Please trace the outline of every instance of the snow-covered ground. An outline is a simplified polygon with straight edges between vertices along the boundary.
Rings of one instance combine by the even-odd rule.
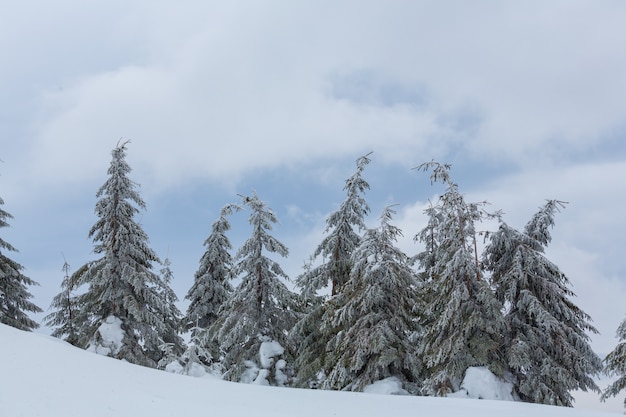
[[[0,417],[79,417],[130,416],[171,417],[199,415],[263,417],[295,416],[299,417],[342,416],[376,417],[385,415],[410,416],[551,417],[586,417],[621,414],[606,414],[601,411],[527,404],[508,401],[482,400],[459,398],[438,398],[375,394],[393,392],[394,380],[385,381],[371,388],[370,393],[361,393],[303,390],[231,383],[211,378],[194,378],[136,366],[75,348],[59,340],[41,334],[24,332],[0,324],[0,368],[2,372],[0,391]],[[484,388],[493,382],[478,370],[470,386],[464,387],[469,391]]]

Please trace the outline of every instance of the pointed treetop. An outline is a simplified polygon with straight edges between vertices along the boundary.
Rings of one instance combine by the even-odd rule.
[[[553,227],[555,223],[554,220],[555,214],[565,207],[568,202],[552,199],[547,201],[531,219],[525,227],[525,233],[530,237],[545,246],[551,241],[551,237],[549,229]]]
[[[431,184],[434,184],[436,182],[440,182],[444,184],[452,185],[454,184],[451,179],[450,172],[451,164],[442,164],[433,160],[429,162],[425,162],[412,169],[416,169],[419,171],[427,172],[432,170],[430,178]]]

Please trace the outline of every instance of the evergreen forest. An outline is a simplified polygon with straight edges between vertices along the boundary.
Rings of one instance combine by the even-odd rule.
[[[444,190],[424,212],[426,227],[412,232],[422,251],[407,255],[396,244],[403,231],[394,224],[395,205],[376,213],[376,226],[367,228],[366,217],[372,215],[367,200],[367,169],[372,154],[357,158],[353,173],[345,180],[344,199],[326,219],[324,235],[297,277],[289,277],[279,262],[289,256],[289,248],[272,233],[279,220],[269,204],[254,192],[225,203],[208,231],[193,283],[181,301],[170,287],[174,276],[169,258],[162,259],[150,246],[149,238],[139,219],[146,206],[126,160],[128,141],[115,146],[104,183],[96,192],[95,223],[85,234],[92,240],[94,257],[73,270],[65,261],[60,289],[43,321],[54,336],[83,349],[147,367],[194,376],[213,374],[229,381],[298,388],[357,391],[385,378],[397,378],[406,394],[441,397],[459,390],[467,369],[482,366],[513,386],[513,396],[518,401],[572,407],[574,390],[595,391],[604,398],[621,394],[626,387],[626,319],[617,329],[620,342],[606,358],[600,358],[590,347],[590,335],[597,333],[590,316],[573,302],[574,291],[566,274],[545,254],[559,214],[568,204],[556,199],[545,200],[520,230],[506,223],[503,213],[489,210],[486,202],[467,201],[450,165],[432,161],[414,167],[417,175]],[[0,237],[0,322],[28,332],[40,326],[28,314],[41,312],[28,288],[39,283],[25,275],[25,268],[9,257],[18,250]],[[232,216],[246,216],[250,236],[236,249],[229,239]],[[603,373],[615,377],[615,382],[602,392],[594,380]],[[12,215],[0,208],[0,229],[9,226]],[[496,221],[497,229],[484,232],[479,225],[487,220]]]

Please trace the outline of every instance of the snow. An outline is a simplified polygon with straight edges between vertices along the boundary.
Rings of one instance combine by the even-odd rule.
[[[102,355],[114,355],[118,353],[122,345],[124,334],[121,327],[122,323],[120,319],[114,316],[110,316],[99,326],[98,331],[101,337],[101,341],[94,345],[90,345],[87,350]]]
[[[268,369],[272,366],[274,362],[274,358],[283,354],[284,348],[277,342],[272,340],[268,340],[262,342],[259,349],[260,363],[262,368]]]
[[[393,413],[395,417],[422,415],[426,416],[501,417],[595,417],[621,414],[606,414],[601,411],[527,404],[519,402],[387,395],[271,387],[241,384],[205,378],[195,378],[142,367],[85,351],[42,334],[25,332],[0,324],[0,369],[3,375],[0,391],[0,416],[99,417],[149,416],[156,417],[198,415],[293,417],[345,416],[376,417]],[[388,380],[379,385],[392,385]]]
[[[461,398],[467,398],[493,400],[500,400],[513,401],[512,391],[513,384],[498,379],[490,370],[485,367],[472,367],[467,369],[464,379],[461,385],[461,390],[455,393],[448,395],[448,397]]]
[[[402,382],[396,377],[389,377],[369,385],[364,388],[364,393],[372,394],[395,395],[406,395],[409,393],[402,388]]]

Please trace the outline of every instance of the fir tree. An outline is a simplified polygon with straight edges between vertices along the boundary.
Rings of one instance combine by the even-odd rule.
[[[502,375],[505,370],[500,352],[504,327],[500,304],[496,299],[488,283],[484,278],[478,261],[475,224],[483,219],[485,214],[481,207],[484,203],[467,203],[449,174],[449,166],[432,162],[421,165],[417,168],[425,171],[432,170],[431,182],[443,182],[447,187],[437,205],[427,211],[430,217],[429,225],[416,237],[426,245],[426,251],[417,257],[424,271],[423,276],[429,280],[424,284],[422,320],[425,329],[421,346],[422,358],[427,369],[426,392],[441,395],[458,390],[466,369],[473,366],[488,366],[496,375]]]
[[[84,316],[81,312],[79,307],[78,298],[74,292],[76,288],[76,275],[70,275],[70,265],[66,262],[64,262],[62,270],[65,274],[61,284],[61,292],[53,298],[50,308],[57,310],[43,318],[47,326],[56,327],[50,335],[62,339],[75,346],[82,347],[80,343]]]
[[[331,284],[331,295],[335,295],[340,292],[342,286],[348,281],[351,270],[351,257],[352,253],[361,241],[361,236],[353,229],[365,230],[364,218],[369,212],[369,208],[363,196],[364,192],[369,189],[369,184],[363,179],[362,175],[366,165],[370,163],[369,154],[356,159],[357,168],[355,173],[346,180],[344,188],[347,194],[346,198],[341,204],[338,210],[332,213],[327,219],[325,233],[329,234],[317,248],[313,254],[312,259],[322,256],[327,261],[319,266],[309,269],[303,274],[297,278],[297,284],[305,294],[315,294],[318,290]]]
[[[617,335],[619,342],[615,349],[605,357],[604,361],[605,365],[605,372],[610,376],[618,376],[618,379],[606,388],[602,393],[601,400],[605,401],[608,397],[612,397],[618,395],[620,391],[626,389],[626,318],[620,325],[617,330]],[[623,404],[626,406],[626,397]]]
[[[181,356],[179,360],[182,365],[180,373],[193,376],[201,376],[207,373],[218,373],[219,364],[215,356],[215,351],[213,348],[214,342],[209,334],[208,329],[196,326],[190,329],[192,335],[186,350]]]
[[[278,263],[265,255],[265,251],[285,257],[289,254],[287,247],[268,233],[272,230],[272,224],[277,223],[277,218],[271,209],[253,193],[252,197],[243,197],[243,204],[252,211],[249,220],[253,230],[251,237],[246,240],[235,256],[235,274],[241,277],[241,282],[220,310],[219,317],[212,327],[224,355],[225,377],[232,381],[239,381],[246,368],[254,367],[249,363],[258,363],[263,359],[259,355],[259,350],[263,342],[276,342],[287,349],[288,345],[287,333],[296,320],[296,298],[281,280],[289,279]],[[270,377],[270,383],[277,383]]]
[[[166,257],[159,272],[160,279],[155,286],[157,293],[161,297],[161,302],[157,304],[164,326],[162,333],[159,337],[160,345],[158,351],[152,352],[151,355],[156,362],[160,361],[164,359],[163,355],[167,356],[176,357],[182,354],[185,349],[185,343],[180,335],[181,329],[182,314],[176,305],[178,298],[171,288],[170,284],[173,279],[173,273],[171,269],[171,261]],[[168,346],[167,351],[162,350],[163,343]]]
[[[159,358],[154,357],[169,329],[163,315],[169,310],[163,295],[164,284],[157,273],[153,272],[153,264],[160,262],[156,254],[148,245],[148,236],[134,218],[140,209],[145,209],[145,204],[136,190],[137,185],[128,178],[131,169],[125,160],[126,142],[116,147],[112,152],[112,159],[108,172],[109,177],[97,194],[98,199],[95,209],[98,219],[88,234],[94,241],[94,252],[103,256],[90,263],[88,269],[81,275],[79,284],[88,284],[88,289],[80,298],[81,305],[90,315],[85,336],[89,341],[90,348],[98,351],[101,346],[107,355],[145,366],[156,367]],[[122,338],[120,345],[113,344],[102,331],[103,325],[120,327]]]
[[[380,228],[368,230],[362,242],[354,252],[352,258],[354,266],[349,279],[339,295],[333,299],[325,321],[332,323],[333,327],[341,329],[328,343],[328,363],[332,364],[324,384],[325,388],[359,391],[376,381],[389,377],[397,377],[404,381],[409,391],[416,392],[420,376],[421,367],[413,337],[419,332],[413,312],[417,304],[418,285],[414,271],[410,267],[409,258],[394,245],[401,233],[400,229],[390,224],[394,211],[389,207],[382,212]]]
[[[194,282],[185,298],[190,301],[185,318],[185,329],[193,332],[193,328],[200,328],[207,329],[216,321],[219,309],[233,291],[230,281],[232,277],[233,261],[230,252],[232,246],[226,234],[231,227],[227,217],[241,208],[237,205],[229,204],[222,208],[220,216],[212,225],[211,233],[204,243],[206,250],[201,258],[199,267],[194,277]]]
[[[4,254],[3,250],[9,252],[18,252],[15,248],[0,237],[0,323],[2,323],[26,331],[31,331],[39,327],[39,324],[28,316],[26,312],[38,313],[44,311],[31,301],[32,296],[27,287],[39,284],[22,273],[24,267]],[[0,228],[9,227],[7,220],[14,218],[7,212],[0,208]],[[0,197],[0,206],[5,203]]]
[[[484,264],[491,273],[497,296],[507,307],[505,318],[507,327],[506,354],[508,369],[514,376],[515,391],[523,401],[572,407],[573,398],[569,391],[577,389],[599,391],[592,377],[602,370],[602,362],[590,347],[587,332],[598,333],[590,323],[591,318],[568,298],[575,295],[568,287],[569,281],[563,272],[545,256],[545,248],[551,240],[549,229],[553,227],[555,214],[564,204],[555,200],[550,200],[529,220],[522,234],[501,221],[498,231],[492,234],[484,253]]]
[[[369,213],[369,207],[363,195],[370,187],[362,175],[365,168],[370,162],[369,154],[356,159],[356,170],[345,182],[346,197],[338,209],[327,218],[325,233],[329,233],[318,246],[311,257],[311,261],[305,265],[305,270],[296,280],[296,284],[301,290],[306,315],[296,324],[291,334],[292,343],[299,347],[296,361],[297,377],[297,385],[303,387],[318,386],[325,367],[326,344],[336,332],[330,323],[320,323],[328,307],[325,303],[325,298],[316,293],[331,284],[331,296],[337,295],[348,280],[352,269],[352,254],[362,240],[359,232],[366,229],[364,217]],[[313,262],[320,256],[324,261],[318,266],[313,266]]]

